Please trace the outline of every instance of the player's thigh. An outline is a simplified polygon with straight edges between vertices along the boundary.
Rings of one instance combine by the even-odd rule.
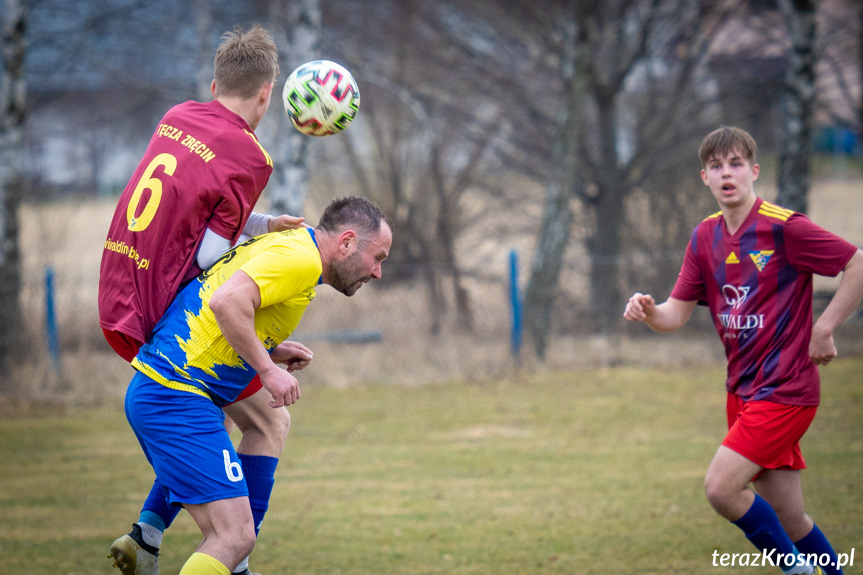
[[[272,408],[269,404],[272,399],[271,394],[262,387],[258,392],[247,398],[223,407],[225,414],[229,416],[244,434],[254,430],[286,437],[290,425],[290,416],[286,408]]]
[[[238,564],[241,559],[249,554],[255,545],[254,522],[248,497],[238,497],[218,500],[202,504],[188,504],[184,506],[201,530],[203,538],[197,551],[209,555],[230,568]]]
[[[781,469],[767,469],[755,480],[754,484],[757,491],[774,509],[780,517],[802,517],[805,512],[805,508],[801,482],[801,475],[799,470]]]
[[[199,504],[188,504],[184,506],[201,529],[202,534],[206,537],[216,533],[220,534],[254,532],[253,518],[248,497],[236,497]]]
[[[711,491],[718,495],[722,492],[736,493],[743,490],[750,481],[761,469],[759,465],[722,444],[718,449],[708,469],[705,479],[705,485],[709,496]]]
[[[230,438],[224,428],[222,412],[208,399],[192,393],[170,389],[139,374],[132,381],[127,397],[127,413],[131,423],[143,446],[160,481],[167,490],[170,503],[199,504],[222,499],[247,496],[248,492],[239,461]]]

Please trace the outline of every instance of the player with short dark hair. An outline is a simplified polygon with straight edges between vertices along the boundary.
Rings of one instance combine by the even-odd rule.
[[[126,415],[144,451],[166,491],[170,504],[184,506],[201,529],[203,540],[181,570],[181,575],[228,575],[253,549],[257,533],[244,477],[245,469],[238,461],[229,435],[223,425],[219,407],[236,399],[256,372],[271,399],[271,408],[292,405],[301,397],[299,383],[291,372],[306,366],[311,359],[309,349],[287,340],[322,282],[351,297],[364,283],[381,277],[382,262],[389,254],[393,232],[381,212],[366,200],[354,197],[332,203],[327,210],[339,223],[336,227],[284,231],[259,236],[233,249],[180,292],[132,363],[138,373],[133,377],[126,395]],[[376,221],[354,217],[340,218],[339,212],[375,214]],[[287,363],[289,370],[280,369],[276,363]]]
[[[136,170],[119,199],[103,250],[98,295],[100,324],[111,347],[127,361],[131,361],[181,287],[245,237],[302,226],[302,219],[285,215],[273,217],[252,211],[272,172],[274,163],[253,133],[269,108],[273,87],[279,73],[277,48],[268,32],[258,25],[246,31],[238,29],[225,35],[214,58],[213,100],[205,103],[189,101],[173,107],[162,117]],[[273,483],[275,469],[290,426],[288,410],[269,408],[266,394],[257,394],[261,384],[257,376],[236,402],[224,408],[244,433],[238,449],[250,488],[258,526],[266,510]],[[124,575],[154,575],[158,572],[157,555],[164,529],[171,524],[179,509],[166,503],[158,477],[130,534],[117,538],[109,552]]]
[[[705,480],[706,497],[717,512],[740,528],[748,539],[762,551],[790,559],[780,565],[785,573],[841,573],[833,547],[805,511],[799,471],[806,466],[798,443],[814,417],[821,397],[818,365],[827,365],[837,354],[833,333],[863,299],[863,250],[811,222],[807,217],[758,198],[753,187],[761,169],[756,162],[757,146],[750,134],[740,128],[723,126],[707,135],[699,148],[702,178],[722,210],[704,220],[693,230],[678,279],[667,302],[657,305],[651,295],[636,293],[629,299],[623,316],[629,321],[641,321],[657,332],[669,332],[684,326],[698,302],[707,303],[728,359],[726,387],[728,432],[709,467]],[[842,279],[829,305],[812,326],[813,274],[834,277],[842,273]],[[806,557],[831,555],[833,565],[810,565]],[[755,491],[746,487],[752,481]]]

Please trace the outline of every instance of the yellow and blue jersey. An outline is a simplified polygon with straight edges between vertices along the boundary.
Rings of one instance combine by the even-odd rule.
[[[315,296],[322,271],[321,261],[311,228],[266,234],[252,239],[227,253],[209,269],[192,281],[179,293],[155,328],[153,336],[141,349],[131,364],[140,372],[165,386],[207,396],[220,406],[233,401],[255,375],[254,371],[231,347],[221,333],[209,303],[214,292],[236,271],[242,270],[257,284],[260,290],[261,306],[255,313],[255,331],[262,344],[271,351],[295,330],[307,306]]]

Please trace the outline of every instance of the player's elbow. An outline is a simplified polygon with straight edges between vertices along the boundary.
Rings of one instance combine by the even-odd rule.
[[[233,307],[234,309],[236,304],[232,305],[230,292],[221,288],[216,289],[209,301],[209,307],[218,321],[223,316]]]

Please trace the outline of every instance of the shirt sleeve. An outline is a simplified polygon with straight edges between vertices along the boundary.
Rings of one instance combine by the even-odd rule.
[[[229,239],[223,237],[219,235],[210,228],[207,228],[196,255],[196,261],[201,270],[206,270],[211,266],[232,247]]]
[[[259,288],[261,297],[261,307],[266,307],[287,301],[294,297],[300,296],[315,287],[320,276],[322,267],[317,250],[305,250],[283,244],[275,244],[266,248],[240,268],[253,279]]]
[[[691,237],[684,256],[684,260],[679,274],[671,294],[672,298],[683,301],[700,301],[704,300],[706,296],[704,279],[701,268],[698,263],[696,243],[696,239],[697,229],[693,233]]]
[[[827,231],[815,224],[805,215],[795,213],[789,218],[784,227],[784,238],[789,261],[794,268],[802,272],[831,277],[835,277],[841,272],[858,248],[837,235]]]

